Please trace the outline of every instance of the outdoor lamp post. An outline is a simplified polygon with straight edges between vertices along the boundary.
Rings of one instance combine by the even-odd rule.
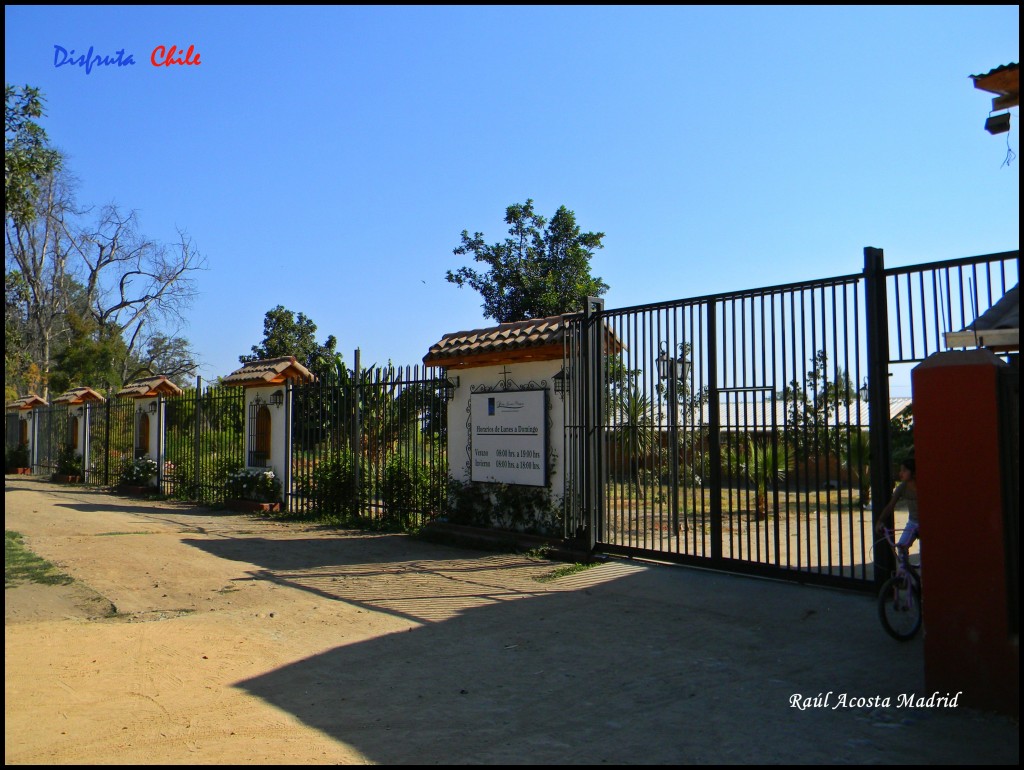
[[[678,354],[677,358],[670,358],[667,343],[662,343],[660,354],[657,359],[657,363],[659,379],[667,383],[667,397],[669,408],[669,418],[671,453],[671,511],[673,531],[679,536],[679,510],[678,493],[679,483],[678,398],[677,391],[679,382],[687,378],[690,363],[685,357],[682,343],[677,345]],[[684,521],[684,531],[686,531],[685,520]]]

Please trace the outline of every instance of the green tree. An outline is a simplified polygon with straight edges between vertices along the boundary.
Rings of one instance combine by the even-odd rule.
[[[140,377],[164,375],[181,387],[187,387],[192,384],[198,366],[197,357],[187,338],[157,333],[149,337],[140,353],[134,355],[128,363],[129,368],[124,380],[129,382]]]
[[[119,389],[124,383],[122,372],[122,363],[125,359],[127,347],[119,331],[114,327],[101,327],[90,317],[71,310],[68,314],[69,342],[57,356],[54,369],[51,373],[50,384],[55,392],[60,393],[74,386],[87,385],[107,392]]]
[[[850,427],[847,423],[837,427],[833,422],[840,407],[848,407],[858,399],[858,391],[848,373],[841,367],[830,368],[827,353],[819,349],[812,360],[812,369],[805,376],[803,385],[795,379],[783,391],[781,396],[785,402],[791,433],[790,437],[800,460],[829,455],[839,457],[848,442]]]
[[[239,357],[241,363],[287,356],[295,356],[297,360],[313,372],[324,368],[334,368],[341,358],[336,358],[336,338],[331,334],[321,346],[316,340],[317,325],[303,313],[296,314],[282,305],[279,305],[265,314],[264,325],[264,338],[260,344],[252,346],[250,355],[243,355]]]
[[[453,250],[456,255],[472,254],[475,261],[487,266],[485,273],[466,266],[446,273],[446,279],[460,287],[467,285],[479,292],[483,298],[484,315],[501,323],[545,317],[582,310],[586,296],[602,296],[608,289],[607,284],[590,274],[590,262],[596,249],[603,248],[604,233],[581,232],[573,212],[562,206],[549,221],[535,213],[532,200],[507,206],[505,222],[510,225],[508,238],[503,242],[487,244],[482,233],[477,232],[471,237],[466,229],[461,233],[462,245]]]
[[[5,267],[8,275],[20,275],[13,312],[21,326],[22,349],[40,372],[43,397],[48,395],[51,367],[76,334],[69,322],[72,312],[90,320],[91,341],[106,343],[118,335],[125,341],[117,362],[116,380],[124,382],[164,322],[184,322],[183,313],[195,295],[194,271],[203,269],[204,261],[182,230],[179,243],[172,247],[154,242],[140,234],[135,213],[124,214],[114,205],[103,207],[95,218],[75,205],[72,181],[64,167],[39,179],[34,218],[25,221],[9,215],[5,218]],[[75,382],[81,385],[102,385],[94,382]]]
[[[61,158],[59,152],[49,146],[46,131],[35,121],[44,115],[43,105],[44,101],[39,89],[26,86],[20,89],[5,83],[5,215],[21,222],[31,221],[36,215],[35,205],[39,190],[39,181],[60,166]]]

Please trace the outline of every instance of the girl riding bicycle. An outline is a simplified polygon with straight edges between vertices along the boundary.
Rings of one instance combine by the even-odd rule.
[[[916,461],[912,458],[908,458],[901,465],[899,473],[900,483],[894,490],[891,500],[883,510],[875,526],[875,532],[881,535],[885,528],[894,528],[894,514],[896,505],[902,500],[907,503],[909,513],[907,525],[901,536],[897,546],[904,554],[919,537],[918,512],[916,478]]]

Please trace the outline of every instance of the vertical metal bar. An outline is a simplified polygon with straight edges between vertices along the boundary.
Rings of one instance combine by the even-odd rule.
[[[708,356],[709,432],[711,499],[710,504],[711,526],[711,558],[713,563],[720,563],[723,558],[722,537],[723,537],[721,492],[722,486],[722,462],[720,404],[720,398],[718,380],[718,359],[717,306],[715,299],[708,301]]]
[[[888,375],[889,354],[884,254],[881,249],[868,247],[864,249],[865,259],[865,294],[867,326],[869,406],[869,429],[871,453],[872,530],[887,502],[892,483],[891,472],[891,444],[888,411],[889,392]],[[874,575],[877,582],[881,580],[886,560],[883,549],[875,549],[875,568]]]
[[[194,491],[193,495],[198,500],[202,500],[202,481],[201,464],[203,455],[201,449],[202,404],[201,397],[202,378],[197,374],[193,402],[193,429],[194,433],[192,442],[193,462],[193,477],[192,481]]]
[[[359,494],[362,481],[362,465],[363,461],[361,449],[362,441],[362,424],[361,403],[364,397],[360,354],[360,349],[356,348],[354,354],[353,407],[352,433],[353,461],[354,466],[353,475],[354,482],[351,494],[355,497],[351,502],[352,508],[358,518],[363,513]]]
[[[288,379],[285,384],[284,403],[284,448],[285,453],[282,486],[283,508],[286,512],[291,510],[293,479],[293,460],[294,454],[292,417],[293,385],[292,380]]]

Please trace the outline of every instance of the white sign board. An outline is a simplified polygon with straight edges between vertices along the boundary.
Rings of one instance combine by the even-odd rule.
[[[472,481],[493,482],[534,486],[546,486],[546,391],[540,390],[471,394],[471,477]]]

